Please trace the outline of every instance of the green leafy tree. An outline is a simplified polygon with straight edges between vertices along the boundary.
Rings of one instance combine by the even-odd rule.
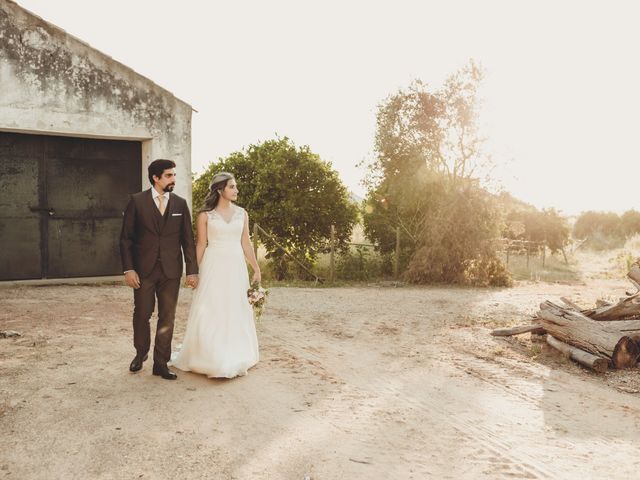
[[[246,209],[252,222],[256,222],[274,237],[277,242],[310,266],[314,263],[319,253],[327,248],[331,230],[331,225],[335,225],[338,247],[345,247],[350,238],[352,229],[357,219],[358,208],[350,202],[348,192],[329,162],[324,161],[306,146],[297,147],[286,137],[248,146],[244,151],[234,153],[210,165],[204,173],[193,182],[193,200],[195,209],[201,208],[213,175],[220,171],[227,171],[235,175],[240,192],[237,203]],[[267,250],[267,257],[272,260],[276,275],[280,280],[286,276],[289,266],[284,253],[271,238],[260,237]]]
[[[401,233],[404,258],[408,258],[408,279],[418,282],[444,281],[449,282],[463,281],[465,268],[501,267],[496,257],[495,240],[499,235],[499,215],[494,215],[495,203],[480,192],[478,177],[483,169],[489,165],[490,159],[483,151],[483,140],[477,128],[478,98],[477,94],[483,73],[473,61],[447,79],[442,89],[434,91],[419,81],[389,97],[378,107],[375,147],[377,156],[371,164],[365,181],[368,191],[363,219],[366,233],[384,253],[394,249],[397,228]],[[457,243],[463,245],[484,245],[481,249],[454,248]],[[500,274],[492,276],[498,284],[504,284],[504,268]],[[466,228],[475,221],[480,228]],[[443,245],[452,246],[448,251]]]

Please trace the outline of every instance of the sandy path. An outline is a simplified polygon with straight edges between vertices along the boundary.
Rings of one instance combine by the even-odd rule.
[[[535,478],[612,478],[612,464],[619,479],[636,473],[640,460],[640,396],[618,392],[606,383],[620,378],[614,373],[601,377],[583,371],[552,354],[550,362],[531,361],[516,344],[488,336],[487,322],[504,322],[525,317],[542,299],[561,295],[598,297],[604,287],[523,284],[507,291],[442,288],[408,288],[274,289],[259,333],[262,359],[247,377],[231,380],[213,380],[181,372],[176,383],[150,376],[150,362],[139,375],[126,372],[132,352],[130,337],[130,292],[124,287],[56,287],[1,290],[3,309],[0,327],[21,331],[22,338],[0,340],[0,479],[70,478],[301,479],[308,474],[312,479]],[[175,339],[181,341],[191,291],[182,290]],[[508,354],[492,355],[495,349],[506,349]]]

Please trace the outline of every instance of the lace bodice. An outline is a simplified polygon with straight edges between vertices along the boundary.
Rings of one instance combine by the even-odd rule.
[[[208,219],[207,224],[208,246],[213,246],[217,245],[226,246],[234,245],[241,246],[241,237],[244,225],[245,213],[245,209],[232,204],[232,215],[228,222],[221,214],[213,210],[207,212]]]

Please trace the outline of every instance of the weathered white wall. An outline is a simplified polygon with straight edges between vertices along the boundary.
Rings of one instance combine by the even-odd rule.
[[[141,189],[149,188],[146,166],[156,158],[169,158],[177,163],[178,181],[175,192],[191,201],[191,107],[144,77],[72,36],[7,0],[0,0],[0,130],[33,133],[134,140],[142,140],[143,183]]]

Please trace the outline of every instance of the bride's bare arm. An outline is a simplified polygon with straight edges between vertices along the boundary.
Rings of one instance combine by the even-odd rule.
[[[253,282],[261,282],[261,275],[259,266],[257,260],[249,234],[249,224],[248,215],[246,211],[244,213],[244,224],[241,241],[244,254],[252,268],[254,273],[253,278]]]
[[[196,252],[197,262],[200,266],[205,249],[207,246],[207,223],[208,217],[206,212],[202,212],[198,214],[196,227],[197,231],[196,248]]]

